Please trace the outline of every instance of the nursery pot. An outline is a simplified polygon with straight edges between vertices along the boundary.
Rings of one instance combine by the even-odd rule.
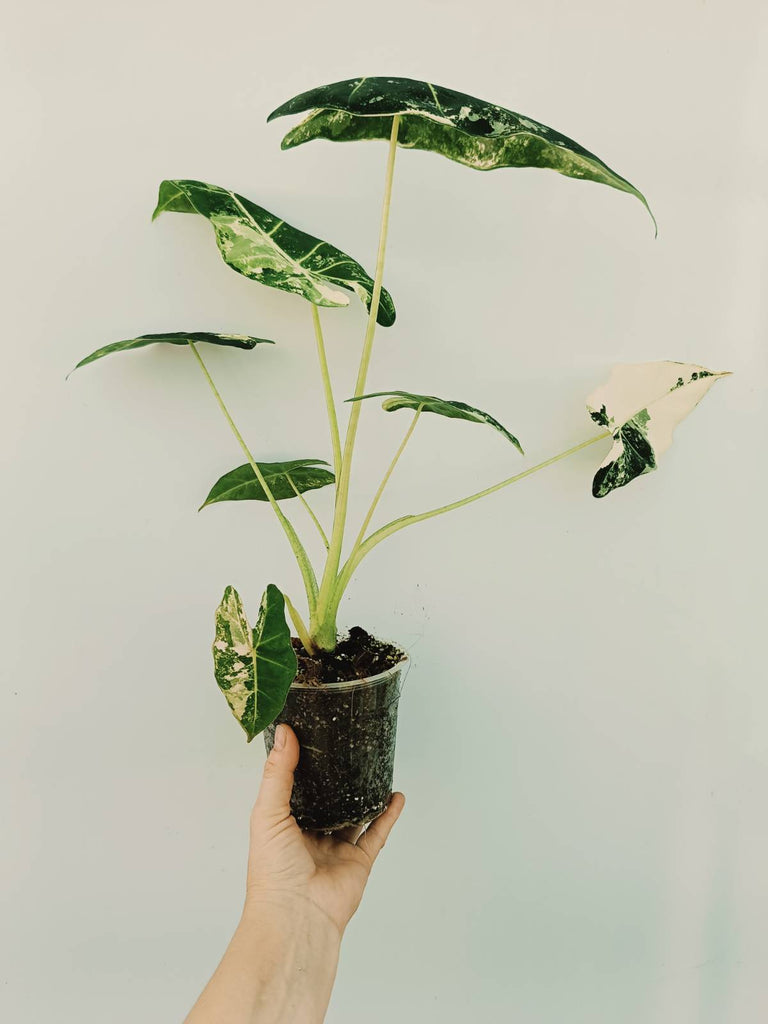
[[[316,685],[294,682],[290,687],[285,706],[273,723],[264,730],[265,745],[268,755],[272,748],[277,724],[285,722],[295,731],[301,747],[291,800],[291,810],[301,828],[327,831],[368,823],[386,809],[392,790],[398,705],[401,688],[410,660],[404,654],[399,662],[385,671],[367,678]]]

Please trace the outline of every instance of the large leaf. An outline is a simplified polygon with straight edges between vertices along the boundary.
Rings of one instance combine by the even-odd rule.
[[[241,335],[223,334],[204,332],[175,332],[169,333],[149,334],[126,340],[115,342],[98,349],[80,361],[74,370],[112,353],[132,350],[159,343],[166,343],[174,345],[186,345],[200,342],[248,350],[255,348],[259,344],[275,344],[270,340]]]
[[[598,470],[593,482],[592,494],[596,497],[602,497],[643,474],[656,469],[658,458],[671,446],[674,429],[693,409],[716,382],[729,373],[711,371],[699,365],[668,361],[623,365],[614,368],[608,381],[589,396],[586,404],[593,420],[611,431],[614,443],[611,451]]]
[[[270,114],[268,121],[281,116],[313,111],[284,137],[281,148],[287,149],[319,137],[337,142],[390,138],[393,114],[402,115],[397,142],[404,147],[431,151],[478,170],[489,170],[506,167],[532,167],[549,168],[567,176],[598,182],[636,196],[651,213],[645,198],[632,184],[575,141],[532,119],[502,107],[448,88],[406,78],[373,77],[352,79],[315,88],[292,98]]]
[[[399,409],[411,409],[415,411],[429,412],[452,418],[460,419],[472,422],[488,424],[505,436],[523,454],[521,446],[516,437],[494,418],[486,413],[462,402],[454,400],[445,400],[434,396],[417,394],[401,391],[371,393],[346,400],[349,401],[358,401],[370,398],[387,396],[381,407],[386,411],[395,411]]]
[[[328,466],[323,460],[311,459],[303,459],[283,462],[257,464],[274,498],[280,500],[297,497],[297,493],[320,488],[335,482],[333,471],[317,467]],[[201,508],[221,501],[255,500],[264,501],[269,500],[250,464],[246,463],[221,477],[211,490]]]
[[[346,291],[354,291],[370,309],[373,281],[360,264],[331,244],[298,230],[249,200],[221,187],[194,180],[165,180],[160,185],[158,203],[152,219],[165,211],[200,214],[208,219],[213,226],[218,247],[225,262],[234,270],[265,285],[301,295],[315,305],[337,307],[350,305]],[[395,319],[395,309],[390,294],[382,289],[377,322],[384,326],[391,326]]]
[[[237,720],[245,731],[249,742],[275,719],[284,706],[288,691],[297,671],[297,659],[291,642],[290,631],[285,619],[283,594],[271,583],[263,595],[256,625],[251,632],[238,593],[231,587],[227,587],[216,613],[216,631],[213,646],[215,678]]]

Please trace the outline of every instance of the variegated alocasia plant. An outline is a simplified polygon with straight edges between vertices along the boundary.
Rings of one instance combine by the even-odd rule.
[[[549,168],[567,176],[603,184],[636,197],[652,213],[643,194],[598,157],[568,137],[528,117],[448,88],[403,78],[358,78],[312,89],[279,106],[267,120],[294,114],[308,115],[282,141],[285,150],[319,138],[333,141],[382,140],[388,141],[384,194],[375,274],[333,245],[294,227],[279,216],[228,189],[187,178],[162,181],[153,218],[166,211],[201,215],[211,223],[219,251],[227,265],[250,280],[301,296],[309,302],[329,425],[332,466],[317,457],[278,462],[258,461],[239,432],[196,346],[205,343],[250,350],[267,340],[251,336],[197,332],[150,334],[106,345],[79,362],[79,367],[112,353],[159,343],[188,346],[247,460],[216,481],[201,507],[228,501],[251,500],[269,503],[294,553],[303,580],[307,605],[306,617],[273,583],[266,588],[255,628],[250,628],[238,593],[228,586],[217,611],[213,661],[217,682],[249,741],[278,716],[298,667],[284,613],[286,609],[307,652],[335,650],[339,602],[360,563],[374,547],[403,528],[477,501],[593,444],[611,440],[611,449],[594,477],[593,494],[600,498],[655,468],[676,426],[724,373],[670,361],[616,367],[607,383],[588,397],[588,413],[601,432],[540,463],[448,504],[394,520],[368,532],[379,500],[423,412],[493,427],[523,455],[519,440],[492,415],[457,400],[399,390],[365,392],[377,324],[387,328],[395,322],[394,301],[382,285],[395,160],[397,148],[428,150],[476,170],[523,167]],[[359,419],[364,401],[379,396],[384,411],[408,410],[414,414],[350,546],[345,546],[349,492]],[[346,307],[355,293],[369,312],[343,441],[327,363],[319,307]],[[282,503],[298,498],[322,538],[326,553],[322,571],[317,571]],[[323,486],[335,487],[334,518],[327,533],[304,495]]]

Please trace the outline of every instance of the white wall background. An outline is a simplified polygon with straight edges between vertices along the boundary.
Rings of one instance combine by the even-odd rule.
[[[2,458],[4,569],[2,725],[4,853],[0,1009],[15,1024],[181,1021],[214,966],[240,913],[248,815],[264,758],[260,740],[247,748],[211,677],[212,612],[226,583],[236,584],[253,610],[267,580],[298,594],[297,575],[266,507],[234,506],[195,511],[214,479],[242,460],[190,356],[177,348],[114,357],[63,381],[74,362],[101,344],[148,331],[192,329],[250,332],[277,339],[275,350],[205,352],[215,378],[260,458],[324,456],[328,450],[307,304],[242,279],[225,267],[201,218],[149,218],[162,177],[193,177],[230,186],[373,265],[385,152],[383,144],[278,148],[287,121],[265,126],[270,109],[304,88],[360,74],[400,74],[447,84],[531,115],[581,141],[645,191],[661,225],[658,241],[640,204],[619,192],[537,171],[478,174],[430,154],[399,153],[386,280],[399,306],[397,327],[379,335],[369,383],[454,396],[491,410],[523,439],[529,465],[591,435],[583,399],[615,362],[674,358],[734,370],[682,427],[660,470],[600,503],[589,496],[596,448],[473,507],[402,533],[368,560],[343,607],[343,617],[407,644],[415,661],[402,698],[396,780],[409,802],[346,937],[329,1022],[512,1020],[531,1024],[752,1024],[768,1016],[768,775],[765,660],[766,10],[757,0],[541,1],[527,4],[394,1],[384,4],[135,1],[119,5],[75,0],[15,6],[4,46]],[[419,510],[497,480],[527,464],[492,432],[427,416],[389,489],[381,517]],[[406,424],[369,406],[364,413],[353,512],[360,515]],[[338,396],[350,393],[364,312],[359,305],[324,315]]]

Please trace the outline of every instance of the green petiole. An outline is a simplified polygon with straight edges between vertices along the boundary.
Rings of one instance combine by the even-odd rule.
[[[336,642],[335,614],[329,618],[328,613],[334,594],[341,557],[347,513],[353,454],[362,403],[356,402],[351,408],[337,483],[334,519],[328,554],[312,622],[313,634],[320,649],[333,650]],[[397,142],[400,120],[400,115],[395,115],[392,120],[387,163],[375,276],[367,325],[354,393],[355,398],[363,394],[372,351],[381,296]]]
[[[263,489],[283,529],[290,544],[302,575],[311,616],[315,608],[318,591],[316,576],[307,554],[292,525],[279,506],[247,445],[235,424],[207,368],[194,343],[190,342],[189,346],[202,371],[223,414],[230,428],[241,447],[256,477]]]

